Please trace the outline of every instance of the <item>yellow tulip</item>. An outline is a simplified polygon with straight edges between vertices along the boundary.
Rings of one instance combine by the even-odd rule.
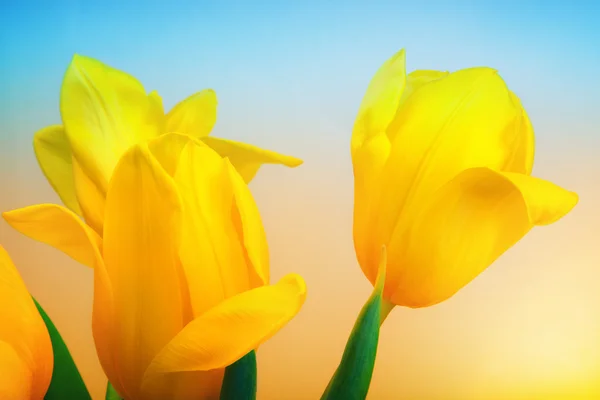
[[[275,284],[269,286],[269,260],[267,242],[258,210],[247,185],[228,159],[221,156],[200,141],[185,135],[167,134],[149,142],[135,145],[125,152],[115,168],[107,188],[103,239],[68,208],[54,205],[38,205],[4,213],[5,219],[16,229],[33,238],[50,244],[84,263],[94,266],[93,332],[98,355],[105,373],[119,394],[127,399],[218,399],[224,369],[271,337],[297,313],[305,300],[306,288],[301,276],[289,274]],[[29,221],[44,221],[34,225]]]
[[[178,104],[165,115],[161,98],[156,91],[147,94],[141,83],[132,76],[91,58],[75,55],[65,75],[60,94],[60,108],[63,124],[47,127],[37,132],[34,137],[34,149],[41,169],[65,206],[83,217],[88,225],[102,236],[104,206],[108,184],[114,168],[120,157],[130,146],[169,132],[187,134],[200,139],[230,161],[248,183],[252,179],[262,164],[281,164],[291,167],[301,165],[301,160],[239,142],[208,136],[217,120],[217,99],[214,90],[204,90],[189,97]]]
[[[45,325],[24,283],[6,251],[0,245],[0,398],[8,400],[43,399],[50,384],[53,370],[53,353],[51,341]]]
[[[477,276],[535,226],[551,224],[567,214],[578,202],[577,195],[544,180],[531,176],[534,154],[534,132],[528,117],[517,96],[509,90],[495,70],[488,68],[470,68],[451,73],[438,71],[419,70],[406,75],[404,49],[385,63],[372,79],[360,107],[352,134],[351,147],[355,181],[354,242],[359,264],[369,280],[375,282],[381,247],[386,245],[388,261],[384,294],[388,312],[393,306],[426,307],[448,299]]]

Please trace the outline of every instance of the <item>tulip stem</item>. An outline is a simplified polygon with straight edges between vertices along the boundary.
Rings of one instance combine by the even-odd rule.
[[[46,326],[51,341],[54,360],[54,365],[50,384],[44,399],[49,400],[71,398],[86,400],[87,399],[92,399],[75,363],[67,347],[55,325],[35,298],[32,298]]]
[[[364,305],[356,320],[355,324],[348,340],[340,363],[320,400],[364,400],[369,390],[376,358],[381,323],[394,306],[383,300],[383,291],[385,282],[387,258],[385,246],[381,256],[376,283],[372,294]]]
[[[107,384],[106,394],[105,396],[105,400],[123,400],[120,396],[116,391],[110,382],[110,380]]]
[[[254,349],[243,357],[226,368],[221,389],[220,400],[255,400],[257,388],[257,376],[256,355]]]

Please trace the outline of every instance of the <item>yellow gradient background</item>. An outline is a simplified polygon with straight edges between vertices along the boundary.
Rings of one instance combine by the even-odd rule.
[[[542,12],[531,7],[515,17],[516,3],[501,10],[488,6],[469,12],[467,5],[441,10],[442,3],[416,10],[374,4],[369,7],[307,5],[303,8],[258,6],[246,14],[200,4],[158,9],[158,5],[120,10],[117,5],[88,7],[76,2],[58,2],[55,10],[40,8],[35,12],[11,5],[2,20],[3,58],[0,98],[0,211],[37,203],[60,201],[40,172],[31,147],[32,134],[43,126],[59,122],[58,105],[60,82],[72,54],[77,52],[100,59],[137,76],[149,90],[158,89],[168,107],[205,86],[215,88],[219,97],[219,118],[214,135],[244,141],[303,158],[306,163],[297,169],[265,166],[251,185],[262,214],[270,245],[273,281],[290,272],[299,272],[307,281],[309,296],[299,316],[259,350],[259,400],[318,399],[338,363],[354,320],[372,289],[355,261],[352,239],[353,180],[349,150],[350,130],[364,90],[378,66],[402,46],[407,48],[408,68],[455,69],[478,65],[496,67],[527,108],[537,134],[534,174],[579,193],[580,203],[566,218],[548,227],[537,228],[450,300],[428,309],[395,309],[384,324],[369,399],[600,400],[600,112],[600,86],[597,76],[599,34],[593,28],[593,9],[582,7],[568,16],[559,6]],[[96,357],[91,333],[92,271],[51,248],[27,239],[0,221],[0,243],[8,250],[30,290],[47,311],[65,339],[95,399],[103,399],[106,382]]]

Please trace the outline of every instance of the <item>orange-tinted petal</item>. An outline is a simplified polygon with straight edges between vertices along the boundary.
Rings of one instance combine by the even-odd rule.
[[[146,145],[136,145],[126,152],[115,169],[107,194],[104,233],[104,258],[113,293],[115,311],[112,344],[115,363],[124,389],[131,398],[138,398],[143,373],[156,354],[180,331],[184,324],[183,315],[182,290],[180,286],[178,253],[181,234],[181,202],[173,181],[151,154]]]
[[[265,286],[245,292],[230,298],[203,314],[187,325],[154,359],[146,372],[144,380],[145,385],[152,381],[154,376],[189,371],[207,371],[226,367],[234,362],[270,338],[298,313],[304,302],[306,295],[306,287],[302,278],[294,274],[288,274],[275,285]]]
[[[33,239],[49,245],[63,252],[82,264],[93,267],[96,262],[95,248],[102,248],[102,240],[95,232],[82,222],[80,218],[67,208],[52,204],[41,204],[5,212],[2,215],[9,225],[23,234]]]
[[[0,351],[0,393],[5,392],[16,394],[29,393],[31,399],[43,399],[51,381],[53,366],[53,353],[50,338],[45,325],[21,277],[4,248],[0,245],[0,306]],[[17,372],[22,372],[24,376],[16,376]],[[26,380],[29,375],[29,381]]]

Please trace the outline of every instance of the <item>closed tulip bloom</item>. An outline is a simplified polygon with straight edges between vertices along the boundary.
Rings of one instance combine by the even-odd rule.
[[[144,144],[135,145],[126,151],[116,166],[107,188],[103,239],[74,213],[64,207],[39,205],[5,213],[5,218],[21,232],[39,239],[40,228],[18,222],[45,219],[48,234],[41,238],[54,245],[65,252],[77,255],[95,268],[94,284],[93,331],[97,352],[105,373],[119,394],[126,399],[218,399],[225,368],[259,346],[296,315],[305,300],[306,288],[302,278],[294,274],[287,275],[276,284],[269,286],[269,258],[266,238],[257,208],[247,185],[228,159],[220,156],[201,141],[180,134],[168,134]]]
[[[33,301],[18,272],[4,248],[0,245],[0,398],[8,400],[40,400],[44,398],[50,384],[53,370],[53,353],[51,341],[45,325]]]
[[[299,166],[303,162],[296,158],[283,155],[247,144],[209,136],[217,118],[217,97],[213,90],[203,90],[182,101],[165,114],[161,98],[156,91],[148,94],[141,83],[133,76],[88,57],[75,55],[67,70],[62,84],[60,96],[60,110],[63,124],[46,127],[34,135],[34,150],[41,169],[65,206],[84,218],[87,224],[102,236],[104,209],[108,184],[114,168],[121,155],[132,145],[171,132],[186,134],[199,139],[230,160],[247,182],[252,179],[262,164],[281,164],[291,167]]]
[[[404,49],[383,65],[371,81],[360,108],[352,134],[351,149],[355,177],[354,244],[360,266],[370,281],[374,284],[382,245],[387,248],[387,272],[384,295],[390,309],[395,305],[414,307],[430,306],[447,299],[471,281],[535,226],[551,224],[567,214],[577,203],[578,195],[531,175],[534,156],[534,132],[528,116],[516,95],[511,92],[495,70],[488,68],[470,68],[451,73],[438,71],[418,70],[406,75]]]

